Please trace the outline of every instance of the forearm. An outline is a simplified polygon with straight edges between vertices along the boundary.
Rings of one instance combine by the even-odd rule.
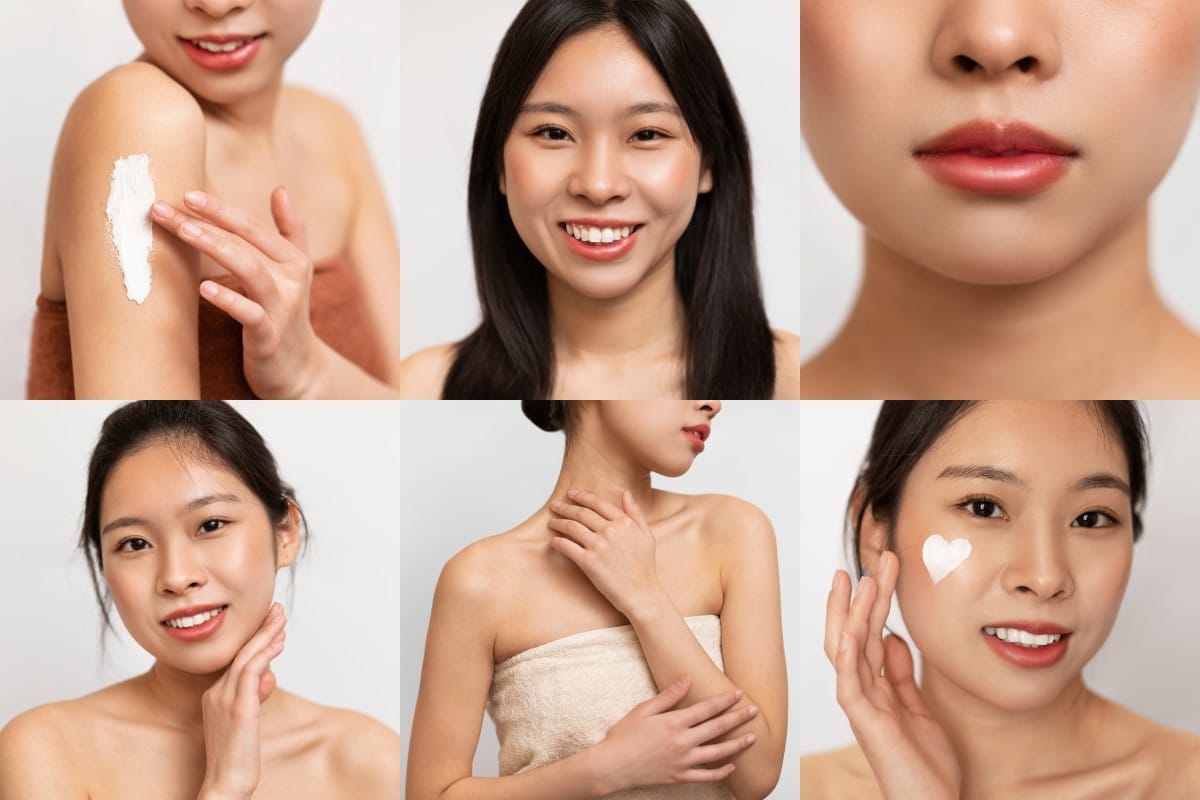
[[[322,342],[321,364],[313,379],[309,381],[300,399],[352,399],[373,400],[398,399],[399,395],[394,387],[377,379],[355,364]]]
[[[610,781],[597,748],[594,746],[559,761],[519,774],[496,778],[465,777],[454,782],[441,791],[428,792],[410,791],[407,796],[416,800],[525,800],[531,796],[548,800],[590,800],[600,798],[621,788]]]

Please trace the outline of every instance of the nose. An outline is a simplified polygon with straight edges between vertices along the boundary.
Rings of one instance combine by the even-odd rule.
[[[156,590],[164,595],[182,595],[204,586],[207,582],[207,573],[190,542],[185,543],[177,542],[165,542],[161,544]]]
[[[720,413],[723,403],[719,400],[697,400],[695,403],[697,409],[706,414],[710,420]]]
[[[569,180],[568,190],[573,196],[585,199],[595,206],[604,206],[611,202],[623,199],[629,195],[630,189],[629,178],[618,147],[604,140],[597,139],[580,147],[578,158]]]
[[[1027,595],[1044,600],[1061,600],[1071,596],[1075,588],[1065,549],[1065,541],[1060,531],[1050,524],[1036,524],[1028,527],[1013,537],[1012,548],[1002,579],[1004,588],[1011,593]]]
[[[1062,65],[1062,50],[1054,25],[1045,4],[1028,0],[960,0],[953,2],[938,31],[932,51],[933,67],[938,74],[949,79],[958,80],[968,77],[976,79],[993,79],[1022,75],[1044,80],[1058,73]]]
[[[254,0],[185,0],[186,7],[190,10],[198,10],[213,18],[222,18],[237,10],[242,10],[253,4]]]

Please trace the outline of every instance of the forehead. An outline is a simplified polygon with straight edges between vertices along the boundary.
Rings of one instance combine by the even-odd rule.
[[[565,40],[550,58],[530,93],[528,102],[536,102],[557,99],[567,96],[596,105],[600,104],[626,106],[652,99],[665,101],[671,99],[671,93],[663,78],[623,29],[607,26],[579,33]]]
[[[101,498],[101,517],[138,513],[142,517],[158,509],[172,513],[192,499],[213,494],[234,494],[247,499],[251,492],[232,470],[203,455],[196,447],[180,442],[156,442],[125,456],[112,469]]]
[[[1023,402],[987,401],[973,407],[948,429],[920,460],[913,471],[913,478],[933,480],[948,466],[990,466],[1013,472],[1033,487],[1055,488],[1075,483],[1080,477],[1097,472],[1108,472],[1128,480],[1128,462],[1120,439],[1091,404],[1071,401]]]

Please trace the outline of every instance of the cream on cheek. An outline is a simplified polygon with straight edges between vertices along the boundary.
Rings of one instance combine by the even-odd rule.
[[[934,533],[925,540],[922,549],[922,560],[933,583],[938,584],[948,575],[963,565],[972,552],[971,542],[964,538],[959,538],[949,541],[940,534]]]

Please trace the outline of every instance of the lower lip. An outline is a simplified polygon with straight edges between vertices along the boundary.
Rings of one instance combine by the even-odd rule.
[[[1006,642],[981,631],[981,634],[995,653],[1003,659],[1017,666],[1029,668],[1043,668],[1052,666],[1062,659],[1065,654],[1070,635],[1065,635],[1055,643],[1040,647],[1030,648]]]
[[[580,241],[560,227],[560,231],[566,240],[568,249],[573,253],[591,261],[602,262],[609,262],[617,260],[628,254],[633,248],[641,229],[634,230],[627,238],[607,244],[589,244]]]
[[[225,71],[238,69],[248,64],[255,56],[260,48],[262,36],[249,41],[237,49],[227,53],[214,53],[201,48],[185,40],[181,40],[185,50],[191,59],[200,66],[206,69],[217,71]]]
[[[705,445],[704,441],[695,433],[685,431],[684,435],[692,445],[693,449],[698,453],[703,452]]]
[[[228,607],[205,622],[189,628],[176,628],[162,624],[167,634],[179,640],[190,642],[206,639],[216,633],[223,623],[228,611]]]
[[[1007,196],[1022,196],[1035,194],[1046,189],[1066,176],[1073,160],[1072,156],[1047,153],[1028,153],[1010,156],[982,157],[963,151],[933,154],[919,154],[917,157],[921,165],[936,181],[960,190],[973,193]]]

